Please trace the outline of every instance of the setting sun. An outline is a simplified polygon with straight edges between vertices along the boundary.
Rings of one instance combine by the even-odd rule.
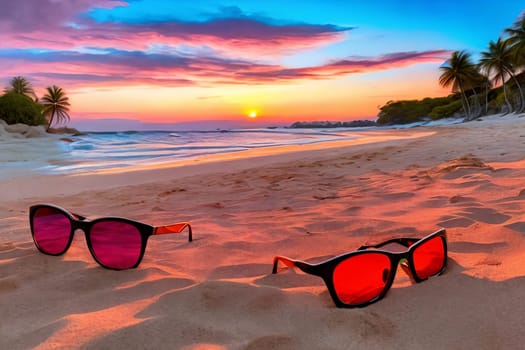
[[[256,118],[257,116],[257,112],[255,111],[250,111],[249,116],[248,114],[249,118]]]

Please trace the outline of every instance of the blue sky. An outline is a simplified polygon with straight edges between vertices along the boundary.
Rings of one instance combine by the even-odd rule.
[[[258,1],[219,1],[197,0],[189,2],[176,2],[169,0],[156,0],[154,1],[138,0],[129,2],[128,6],[111,9],[96,9],[89,12],[89,16],[99,21],[119,21],[125,23],[142,23],[152,21],[181,20],[191,22],[204,22],[219,18],[243,17],[256,18],[275,24],[294,24],[301,23],[334,25],[344,27],[353,27],[360,31],[386,35],[390,32],[395,33],[396,41],[385,42],[384,53],[406,45],[431,46],[433,40],[439,40],[442,44],[457,45],[455,49],[470,49],[474,51],[484,50],[489,40],[495,40],[502,30],[514,22],[519,14],[525,9],[525,1],[509,0],[498,1],[474,0],[446,0],[436,1],[400,0],[381,1],[377,0],[361,1],[328,1],[296,0],[280,1],[276,0]],[[376,45],[360,46],[363,53],[380,53],[381,48]]]

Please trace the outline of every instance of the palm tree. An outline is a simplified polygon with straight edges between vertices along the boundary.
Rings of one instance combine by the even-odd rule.
[[[521,66],[525,65],[525,13],[520,16],[520,17],[513,25],[512,27],[505,30],[505,32],[509,35],[508,39],[507,39],[511,47],[511,50],[517,65]]]
[[[447,87],[452,86],[452,92],[460,92],[463,108],[466,114],[466,119],[471,120],[471,108],[466,94],[466,90],[472,88],[479,79],[479,73],[474,63],[471,61],[470,54],[464,51],[454,51],[450,59],[442,66],[440,68],[443,72],[439,79],[440,86]]]
[[[494,76],[494,81],[496,84],[500,81],[502,82],[505,100],[510,112],[512,108],[511,104],[508,99],[506,85],[506,78],[508,77],[514,80],[520,92],[520,112],[523,108],[523,101],[524,99],[521,87],[514,74],[514,65],[513,67],[514,58],[508,41],[499,38],[496,42],[490,41],[489,46],[489,50],[481,53],[481,58],[479,64],[481,68],[485,70],[489,77],[492,73]]]
[[[10,86],[4,89],[4,92],[9,93],[7,92],[12,92],[26,96],[35,100],[37,100],[36,94],[35,93],[31,85],[27,79],[23,77],[19,76],[13,78],[10,82]]]
[[[48,124],[47,131],[54,122],[59,123],[66,122],[70,120],[70,116],[68,114],[70,104],[69,99],[61,88],[57,86],[53,85],[52,87],[47,87],[47,93],[43,96],[41,100],[41,104],[44,105],[44,114],[48,119]]]

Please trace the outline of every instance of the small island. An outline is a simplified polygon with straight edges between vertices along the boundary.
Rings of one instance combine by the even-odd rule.
[[[354,121],[343,122],[339,121],[335,122],[325,121],[310,121],[296,122],[291,125],[290,128],[345,128],[368,127],[372,127],[377,125],[376,121],[369,120],[352,120]]]

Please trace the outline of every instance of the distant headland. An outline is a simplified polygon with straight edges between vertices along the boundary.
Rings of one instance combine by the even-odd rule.
[[[306,121],[296,122],[291,125],[290,128],[343,128],[366,127],[372,127],[377,125],[376,121],[368,120],[355,120],[353,121],[344,122],[338,121],[334,122],[326,121]]]

